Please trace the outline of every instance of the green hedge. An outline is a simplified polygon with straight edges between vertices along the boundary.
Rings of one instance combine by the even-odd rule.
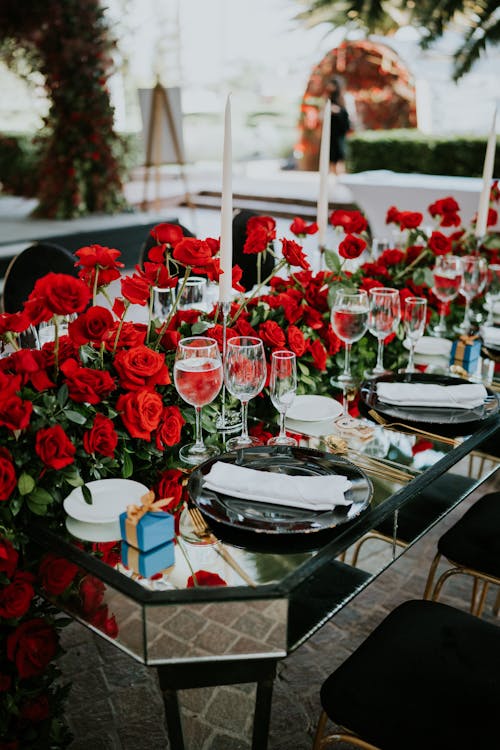
[[[351,135],[348,139],[347,167],[350,172],[359,172],[368,170],[385,169],[397,172],[435,174],[441,175],[481,177],[486,147],[486,137],[469,136],[465,135],[433,136],[423,134],[417,130],[388,130],[386,131],[365,131]],[[494,173],[496,177],[500,174],[500,154],[498,148]]]

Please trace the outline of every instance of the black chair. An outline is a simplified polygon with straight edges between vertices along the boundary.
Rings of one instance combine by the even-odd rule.
[[[438,541],[438,550],[430,568],[424,598],[438,600],[445,582],[455,575],[469,575],[473,580],[470,611],[479,617],[482,613],[490,584],[500,586],[500,491],[486,494],[470,507],[466,512]],[[435,576],[441,557],[445,558],[450,564],[433,585]],[[500,590],[494,608],[494,613],[498,614],[500,603]],[[477,592],[482,581],[481,594]]]
[[[236,210],[233,216],[232,226],[233,242],[233,265],[238,265],[242,270],[242,274],[241,283],[246,290],[252,289],[258,282],[258,255],[254,254],[245,254],[243,250],[247,237],[247,225],[250,218],[258,216],[263,214],[247,209]],[[272,273],[275,263],[274,257],[266,251],[265,255],[260,254],[260,262],[261,266],[260,279],[263,280]]]
[[[66,274],[77,277],[78,269],[74,267],[77,259],[72,253],[65,248],[54,243],[40,242],[30,246],[13,258],[8,267],[5,274],[2,296],[2,308],[4,312],[12,313],[20,311],[33,289],[35,282],[40,278],[51,272]]]
[[[364,749],[403,750],[477,750],[498,747],[498,707],[500,703],[500,628],[462,611],[440,603],[426,601],[407,601],[390,613],[345,662],[326,679],[320,692],[323,709],[312,750],[321,750],[342,741]],[[328,718],[342,728],[325,737],[324,732]]]
[[[149,232],[145,241],[141,247],[139,254],[139,259],[138,263],[141,269],[143,268],[144,262],[148,260],[148,254],[150,249],[158,244]],[[170,220],[166,223],[178,225],[182,230],[185,237],[197,237],[191,231],[181,224],[178,220],[174,219],[175,220]],[[151,229],[154,227],[152,225]]]

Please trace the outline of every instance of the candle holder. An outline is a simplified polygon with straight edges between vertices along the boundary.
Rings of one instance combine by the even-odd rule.
[[[227,393],[224,381],[221,391],[221,410],[216,422],[216,427],[219,432],[227,433],[239,432],[242,428],[241,410],[232,409],[227,407],[226,400]],[[231,304],[229,301],[221,302],[222,320],[223,333],[222,338],[222,359],[223,369],[225,363],[227,343],[227,326]]]

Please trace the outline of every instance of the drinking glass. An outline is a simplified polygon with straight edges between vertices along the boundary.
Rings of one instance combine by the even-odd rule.
[[[223,377],[222,372],[222,364],[217,342],[212,338],[197,336],[181,339],[177,346],[174,365],[174,381],[177,391],[183,400],[195,407],[195,442],[182,447],[178,456],[187,464],[198,464],[220,453],[219,449],[215,446],[208,446],[204,444],[201,425],[201,409],[215,399],[221,389]]]
[[[226,445],[228,451],[263,444],[260,440],[248,435],[248,403],[250,399],[255,397],[263,389],[266,378],[266,366],[264,349],[262,340],[255,337],[242,336],[230,338],[227,342],[224,366],[224,381],[228,392],[241,402],[242,425],[241,435],[230,439]]]
[[[268,445],[282,445],[295,446],[298,444],[295,439],[286,435],[285,428],[285,423],[286,413],[295,398],[297,383],[296,355],[292,352],[287,350],[279,350],[272,353],[271,359],[270,390],[271,400],[280,415],[280,428],[279,435],[268,440]]]
[[[381,287],[370,290],[369,295],[370,307],[368,321],[368,330],[378,339],[377,356],[377,361],[375,367],[367,373],[369,377],[375,377],[387,373],[383,364],[384,341],[389,335],[397,330],[401,316],[399,291],[392,288]]]
[[[437,336],[445,336],[447,332],[445,317],[446,305],[457,297],[462,282],[463,270],[461,258],[453,255],[443,255],[436,258],[433,274],[434,282],[432,289],[433,293],[441,303],[440,308],[440,318],[438,323],[431,331],[432,335]]]
[[[357,424],[357,420],[350,418],[348,412],[348,390],[353,387],[354,381],[351,371],[350,362],[351,347],[353,343],[361,339],[367,331],[368,324],[369,306],[368,294],[364,291],[354,292],[339,290],[336,294],[331,315],[332,328],[336,334],[345,344],[345,353],[344,370],[338,379],[343,388],[343,414],[337,424],[342,427],[347,427]]]
[[[163,324],[167,319],[173,306],[175,298],[175,290],[167,287],[153,287],[153,317]]]
[[[466,302],[463,321],[455,330],[459,333],[464,334],[469,334],[471,327],[470,312],[470,307],[472,299],[483,291],[486,284],[488,268],[485,258],[477,255],[468,255],[462,257],[463,275],[459,292],[464,296]]]
[[[499,311],[495,315],[495,309],[500,301],[500,264],[490,264],[488,268],[486,300],[488,312],[488,316],[485,325],[490,326],[494,326],[495,318]]]
[[[402,371],[406,373],[415,373],[414,360],[414,356],[416,344],[423,335],[425,329],[427,317],[427,300],[422,297],[407,297],[404,304],[403,317],[404,330],[409,343],[410,351],[407,367]]]
[[[206,309],[207,279],[205,277],[191,276],[187,280],[181,293],[179,292],[179,309],[199,309],[203,311]],[[180,287],[181,282],[179,284],[179,291]]]

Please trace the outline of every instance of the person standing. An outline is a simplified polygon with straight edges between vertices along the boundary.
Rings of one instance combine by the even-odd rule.
[[[328,87],[328,91],[331,105],[331,128],[330,151],[330,171],[337,174],[341,174],[345,172],[345,164],[346,148],[345,141],[346,135],[351,127],[348,113],[346,108],[341,83],[336,79],[332,79]]]

